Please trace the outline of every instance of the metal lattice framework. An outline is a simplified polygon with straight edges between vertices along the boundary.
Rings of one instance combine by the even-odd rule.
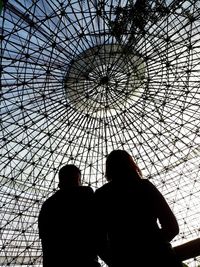
[[[1,215],[0,266],[41,265],[41,248],[38,235],[37,218],[42,202],[56,190],[58,181],[57,174],[60,167],[67,163],[74,163],[82,169],[83,183],[91,185],[94,189],[105,183],[104,166],[106,155],[113,149],[124,149],[131,153],[141,168],[145,177],[153,182],[163,194],[176,215],[180,226],[180,233],[174,241],[174,245],[199,237],[200,197],[200,181],[199,177],[200,155],[200,31],[200,2],[193,0],[184,1],[178,0],[136,0],[71,0],[66,1],[60,0],[49,1],[45,0],[9,0],[1,2],[1,126],[1,160],[0,195]],[[199,258],[189,261],[189,266],[199,266]]]

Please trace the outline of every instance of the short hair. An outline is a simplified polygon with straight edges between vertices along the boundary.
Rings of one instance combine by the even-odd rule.
[[[142,172],[134,161],[130,154],[124,150],[113,150],[108,156],[106,160],[106,179],[109,181],[113,180],[121,182],[129,180],[137,180],[141,178],[142,178]]]
[[[64,188],[71,186],[79,186],[80,184],[80,180],[81,172],[79,168],[72,164],[70,164],[63,166],[59,171],[59,186],[61,189]]]

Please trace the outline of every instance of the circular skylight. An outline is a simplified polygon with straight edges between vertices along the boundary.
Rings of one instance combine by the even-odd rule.
[[[124,106],[130,107],[138,101],[144,91],[145,79],[145,65],[143,60],[138,56],[136,56],[136,52],[125,46],[110,44],[108,45],[104,45],[96,46],[87,50],[81,54],[69,64],[69,70],[65,81],[66,95],[68,103],[78,111],[88,114],[93,117],[110,116],[124,112]]]

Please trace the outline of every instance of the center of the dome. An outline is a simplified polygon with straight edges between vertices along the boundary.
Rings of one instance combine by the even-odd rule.
[[[144,92],[146,68],[143,58],[137,55],[135,51],[130,50],[127,54],[127,48],[117,44],[109,44],[102,46],[96,46],[88,49],[78,55],[70,64],[65,81],[65,87],[67,100],[70,105],[77,110],[91,115],[93,117],[97,117],[105,115],[106,116],[112,116],[123,111],[123,110],[135,105]]]
[[[103,76],[100,80],[100,85],[104,85],[108,84],[109,81],[109,77],[107,76]]]

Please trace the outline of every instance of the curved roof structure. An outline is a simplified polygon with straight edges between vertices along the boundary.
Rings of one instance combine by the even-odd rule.
[[[95,189],[105,183],[104,165],[107,154],[114,149],[125,149],[131,154],[142,170],[145,178],[150,179],[164,195],[177,217],[181,231],[174,241],[174,246],[199,237],[200,226],[199,222],[200,212],[200,181],[199,177],[200,153],[200,9],[200,1],[190,0],[90,0],[56,0],[52,1],[42,0],[9,0],[1,2],[1,144],[0,183],[1,227],[2,237],[0,241],[0,265],[32,265],[36,266],[41,264],[41,248],[38,235],[37,216],[42,203],[48,197],[57,189],[58,179],[57,174],[60,167],[67,163],[74,163],[82,169],[83,183],[90,185]],[[190,266],[198,266],[200,261],[198,257],[189,261]]]

